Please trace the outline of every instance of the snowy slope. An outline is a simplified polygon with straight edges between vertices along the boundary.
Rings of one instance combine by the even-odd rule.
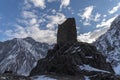
[[[20,39],[15,38],[15,39],[3,42],[4,43],[0,43],[0,73],[2,73],[7,70],[8,72],[9,70],[14,72],[15,73],[23,75],[27,75],[25,76],[29,75],[29,74],[31,70],[36,64],[36,63],[40,58],[44,58],[46,55],[47,51],[51,46],[45,43],[41,43],[37,42],[31,38],[29,36],[28,38]]]
[[[110,28],[105,34],[98,38],[96,42],[92,43],[97,47],[97,49],[103,53],[107,58],[107,60],[109,63],[110,61],[116,73],[120,75],[120,16],[118,16],[112,23]]]
[[[58,79],[51,78],[44,75],[40,75],[42,76],[38,76],[32,77],[32,80],[56,80]]]
[[[93,71],[106,73],[110,73],[111,72],[107,71],[95,68],[89,65],[83,64],[85,65],[79,66],[81,70],[85,70],[90,72]]]

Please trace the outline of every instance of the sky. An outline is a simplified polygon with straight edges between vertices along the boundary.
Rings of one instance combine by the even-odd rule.
[[[67,18],[73,17],[76,19],[77,31],[78,37],[78,41],[81,41],[90,43],[96,40],[99,36],[103,34],[109,29],[110,25],[115,18],[120,14],[120,1],[118,0],[0,0],[0,41],[4,41],[9,40],[15,38],[20,38],[31,37],[37,41],[41,42],[54,43],[56,42],[56,37],[58,26],[58,24],[60,24],[64,22]]]

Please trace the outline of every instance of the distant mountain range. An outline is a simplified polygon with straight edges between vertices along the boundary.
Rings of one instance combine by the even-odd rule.
[[[30,72],[33,67],[35,67],[36,63],[39,59],[44,58],[46,56],[48,49],[50,49],[52,46],[46,43],[42,43],[38,42],[33,39],[29,37],[22,39],[18,38],[20,39],[17,38],[3,42],[0,42],[0,73],[4,73],[6,71],[13,71],[13,73],[16,73],[22,75],[27,75],[25,76],[29,75]]]

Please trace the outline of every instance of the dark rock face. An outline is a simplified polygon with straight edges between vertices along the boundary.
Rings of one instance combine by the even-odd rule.
[[[12,71],[6,71],[3,73],[8,73],[12,74],[14,72]]]
[[[120,77],[118,76],[114,76],[116,75],[102,73],[103,74],[96,74],[95,76],[91,76],[90,79],[91,80],[120,80]]]
[[[5,73],[1,75],[0,76],[0,80],[31,80],[29,77],[21,76],[9,73]]]
[[[47,57],[41,60],[39,60],[37,66],[32,70],[30,75],[35,75],[45,73],[49,73],[53,72],[58,74],[73,75],[93,75],[93,74],[95,75],[96,73],[104,73],[105,70],[107,74],[107,72],[114,73],[114,72],[112,68],[109,63],[108,64],[105,60],[105,56],[104,58],[101,53],[97,51],[95,47],[89,44],[85,43],[78,42],[73,44],[72,43],[68,43],[63,46],[62,48],[58,48],[58,46],[57,44],[53,50],[49,50],[48,53]],[[103,70],[103,72],[102,71],[98,71],[98,72],[93,70],[93,71],[90,72],[86,70],[83,70],[79,67],[81,66],[85,66],[83,65],[88,65],[94,68],[98,69]]]
[[[42,74],[52,74],[67,75],[78,76],[82,77],[79,79],[84,80],[84,76],[90,76],[90,80],[99,80],[95,77],[97,76],[101,79],[100,80],[104,80],[108,78],[109,80],[111,80],[113,79],[112,75],[117,80],[115,76],[114,76],[114,72],[110,64],[111,63],[107,63],[105,57],[101,54],[103,53],[98,52],[96,48],[92,45],[87,43],[77,42],[76,37],[74,37],[73,41],[68,41],[65,39],[66,41],[63,42],[61,39],[63,38],[60,36],[61,32],[64,32],[64,30],[62,31],[58,30],[59,36],[56,38],[61,38],[56,42],[58,42],[54,47],[52,50],[48,50],[48,54],[47,54],[46,58],[44,58],[38,61],[37,66],[31,71],[30,76],[32,76]],[[66,25],[61,27],[66,27]],[[106,76],[103,75],[106,74]],[[71,22],[67,23],[68,24]],[[67,27],[66,29],[68,29]],[[70,34],[69,36],[71,36]],[[109,76],[109,78],[107,77]],[[94,77],[91,77],[92,76]],[[102,77],[103,76],[105,77]],[[111,79],[110,78],[111,77]]]
[[[77,38],[76,27],[75,19],[73,18],[68,18],[64,23],[58,26],[57,40],[57,44],[61,46],[63,46],[65,43],[70,42],[74,43],[77,42]]]

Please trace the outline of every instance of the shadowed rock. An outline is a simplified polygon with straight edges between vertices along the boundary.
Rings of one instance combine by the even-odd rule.
[[[6,71],[3,73],[8,73],[12,74],[14,72],[12,71]]]
[[[9,73],[3,73],[5,74],[0,74],[0,80],[33,80],[29,78],[30,77],[22,76],[18,75]]]

